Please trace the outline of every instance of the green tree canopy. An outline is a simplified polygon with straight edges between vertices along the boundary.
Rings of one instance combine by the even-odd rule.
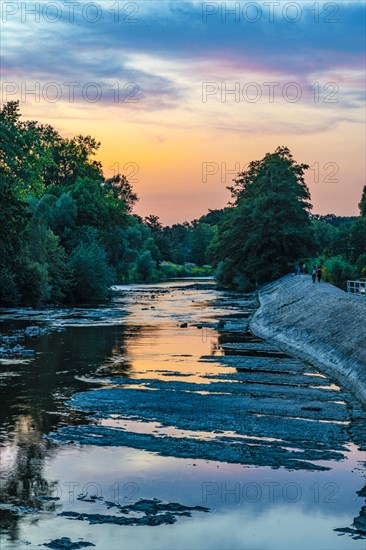
[[[231,274],[228,286],[228,275],[225,275],[226,286],[252,288],[283,275],[292,269],[293,263],[300,258],[308,256],[312,249],[312,233],[309,212],[311,208],[310,202],[310,194],[304,179],[304,173],[308,166],[304,164],[297,164],[287,147],[278,147],[274,153],[266,155],[262,160],[251,162],[248,169],[238,175],[235,186],[231,188],[235,201],[233,206],[226,211],[223,221],[219,225],[219,230],[217,250],[217,257],[223,261]]]
[[[138,196],[134,191],[132,186],[125,175],[117,174],[117,175],[104,181],[103,185],[106,190],[110,191],[115,198],[120,200],[124,202],[129,213],[131,212],[135,204],[138,200]]]
[[[209,225],[206,223],[200,223],[192,230],[191,245],[191,260],[196,264],[200,266],[204,265],[207,260],[207,251],[210,243],[214,236],[215,232],[214,227]]]
[[[366,186],[364,186],[362,195],[361,200],[359,204],[360,212],[362,217],[366,217]]]

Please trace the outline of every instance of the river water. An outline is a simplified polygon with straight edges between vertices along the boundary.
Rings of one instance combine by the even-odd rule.
[[[26,337],[22,344],[36,353],[30,356],[1,359],[1,487],[0,492],[1,550],[24,548],[63,547],[58,539],[69,538],[77,549],[88,542],[99,549],[365,549],[364,412],[348,392],[314,368],[253,337],[248,330],[248,319],[257,306],[255,296],[218,291],[210,281],[182,281],[158,284],[115,287],[112,303],[92,307],[39,310],[18,309],[1,310],[1,335],[21,335],[28,326],[45,327],[51,330],[37,338]]]

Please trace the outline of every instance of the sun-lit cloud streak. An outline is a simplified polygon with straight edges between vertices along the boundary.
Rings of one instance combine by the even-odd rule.
[[[107,175],[131,162],[139,166],[135,186],[141,198],[138,212],[147,213],[153,210],[168,222],[195,217],[209,208],[223,207],[229,196],[224,186],[231,183],[232,176],[223,175],[221,165],[234,166],[259,158],[280,144],[286,144],[292,149],[298,161],[320,166],[318,178],[308,177],[316,212],[356,213],[365,173],[363,161],[364,141],[363,133],[365,88],[364,81],[364,2],[277,2],[271,15],[264,2],[213,2],[183,1],[95,2],[101,13],[83,10],[92,3],[83,0],[73,6],[73,18],[70,13],[73,2],[39,2],[41,8],[48,4],[47,18],[41,10],[38,22],[29,11],[36,3],[26,2],[28,13],[22,12],[21,3],[2,1],[1,51],[2,101],[20,98],[23,115],[53,124],[65,135],[88,132],[102,142],[100,156]],[[203,184],[202,167],[205,162],[216,162],[221,168]],[[337,184],[324,167],[333,162],[339,166]],[[261,18],[254,23],[255,13],[249,9],[254,3],[261,8]],[[283,9],[291,4],[299,6],[300,19],[292,23],[288,20],[297,16],[295,8]],[[238,5],[241,11],[231,16],[228,12]],[[96,14],[101,17],[94,23],[90,21]]]

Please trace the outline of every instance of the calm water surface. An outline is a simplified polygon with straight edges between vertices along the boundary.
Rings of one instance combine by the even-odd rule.
[[[230,423],[229,413],[223,406],[215,425],[209,422],[207,399],[214,399],[215,406],[229,395],[225,387],[237,387],[238,367],[222,363],[225,342],[258,342],[235,330],[235,323],[245,322],[253,307],[250,295],[240,304],[241,295],[216,291],[212,284],[186,281],[147,286],[117,287],[112,304],[86,308],[39,310],[2,310],[0,332],[10,335],[29,326],[64,327],[64,331],[26,340],[24,345],[37,351],[33,359],[2,361],[0,373],[1,409],[1,482],[0,509],[2,530],[1,549],[36,548],[60,537],[69,537],[73,542],[88,541],[100,550],[119,549],[365,549],[365,540],[357,536],[352,526],[365,504],[364,477],[365,456],[351,436],[341,441],[334,436],[334,455],[320,453],[332,450],[332,438],[321,444],[318,460],[306,459],[301,466],[301,454],[305,456],[308,447],[284,443],[280,450],[272,444],[285,440],[277,434],[272,437],[266,428],[266,419],[283,418],[284,413],[257,412],[256,406],[272,407],[274,402],[258,396],[262,389],[276,387],[275,383],[255,379],[247,381],[243,395],[254,397],[245,407],[247,418],[259,421],[245,433]],[[107,503],[130,506],[142,499],[158,499],[164,503],[178,503],[187,507],[205,506],[209,511],[193,510],[187,515],[175,515],[175,523],[151,526],[93,522],[59,515],[64,512],[120,517],[121,512]],[[236,449],[242,440],[248,449],[264,449],[263,458],[230,462],[208,445],[217,440],[223,446],[231,437]],[[77,393],[86,403],[85,392],[95,392],[94,396],[114,396],[110,408],[102,414],[91,406],[76,407],[68,400]],[[189,416],[185,408],[171,411],[188,396],[201,405]],[[342,417],[324,421],[324,430],[343,428],[350,420]],[[290,451],[300,456],[299,466],[289,467],[285,459]],[[73,429],[81,425],[90,439],[82,441]],[[341,389],[334,385],[338,403],[347,409]],[[307,425],[320,425],[311,406]],[[218,321],[224,318],[232,321],[218,331]],[[218,391],[210,392],[207,385],[220,382]],[[324,380],[309,369],[310,380]],[[245,399],[237,389],[233,399]],[[126,517],[142,517],[132,510]],[[135,435],[124,443],[123,434]],[[116,433],[116,441],[103,439]],[[200,449],[190,446],[193,441],[200,444]],[[252,357],[267,357],[264,351]],[[337,528],[349,528],[343,535]],[[161,408],[155,411],[154,399]]]

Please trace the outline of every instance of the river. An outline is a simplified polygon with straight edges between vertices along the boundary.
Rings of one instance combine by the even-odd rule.
[[[1,550],[24,548],[79,548],[93,545],[99,550],[126,549],[365,549],[365,495],[364,411],[349,393],[319,371],[252,336],[247,323],[257,304],[255,295],[218,291],[211,281],[176,281],[158,284],[115,287],[111,303],[78,308],[10,309],[0,311],[2,337],[19,337],[32,355],[0,358],[1,422]],[[24,330],[30,326],[48,329],[39,336],[33,328],[22,341]]]

